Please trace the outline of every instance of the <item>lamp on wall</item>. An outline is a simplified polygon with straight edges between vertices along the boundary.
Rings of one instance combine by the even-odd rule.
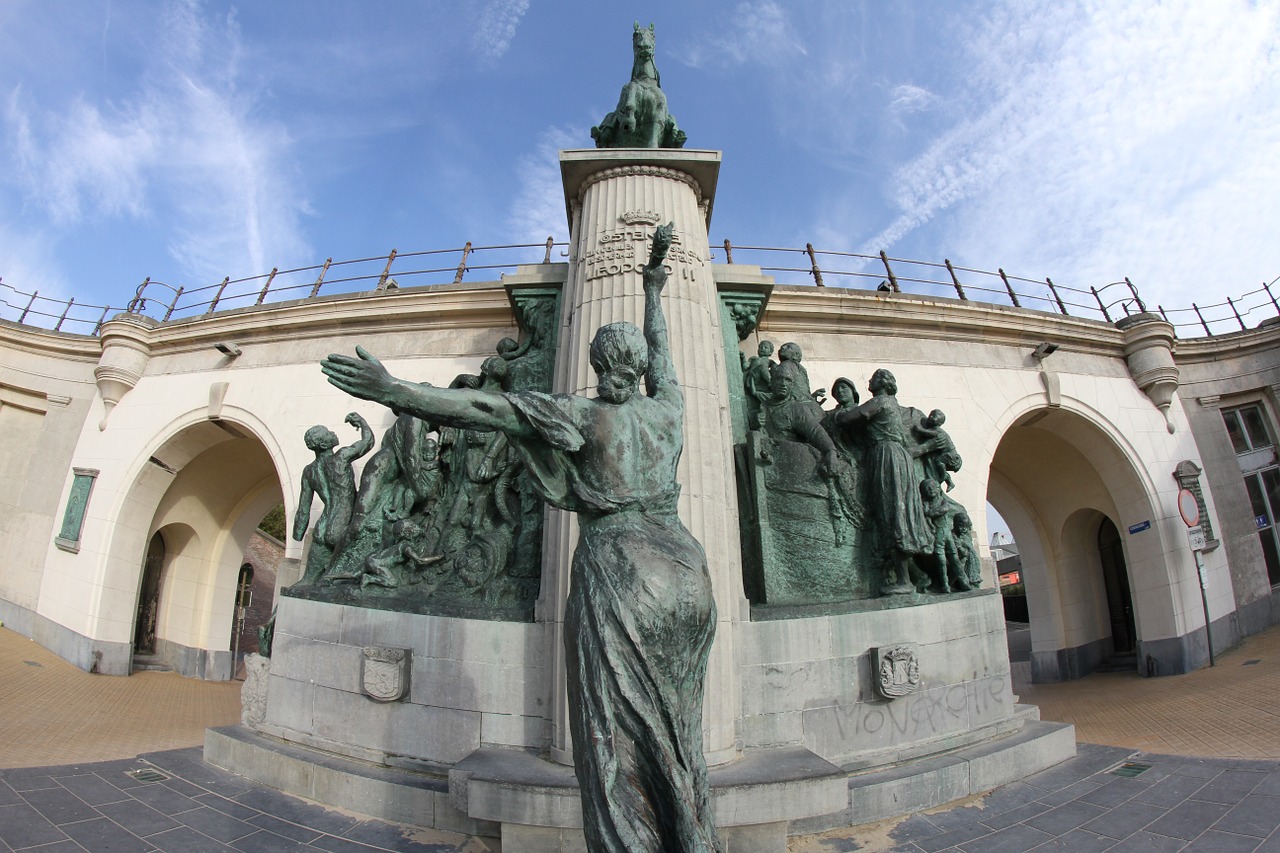
[[[1034,348],[1032,355],[1037,361],[1042,360],[1053,353],[1058,349],[1058,345],[1050,342],[1042,342]]]
[[[242,352],[238,345],[232,342],[219,342],[214,345],[217,350],[228,357],[234,358],[240,356]]]

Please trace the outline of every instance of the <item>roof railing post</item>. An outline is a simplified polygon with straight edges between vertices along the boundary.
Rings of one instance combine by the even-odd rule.
[[[549,235],[546,241],[546,249],[543,262],[545,264],[551,264],[551,257],[554,244],[553,236]]]
[[[879,254],[886,271],[891,292],[901,293],[901,289],[894,273],[891,268],[887,254],[884,250],[880,250]]]
[[[382,291],[386,289],[387,283],[389,276],[390,269],[397,255],[397,250],[393,248],[388,257],[387,262],[382,272],[375,290]]]
[[[467,271],[466,262],[472,248],[472,244],[469,240],[462,249],[462,256],[456,272],[455,278],[453,283],[457,284],[462,282],[464,274]]]
[[[1139,312],[1146,313],[1146,307],[1138,292],[1137,288],[1133,284],[1127,275],[1124,280],[1130,290],[1134,300],[1138,307]]]
[[[960,300],[967,300],[967,296],[949,259],[944,259],[944,263],[951,277],[953,284]]]
[[[1005,272],[1002,268],[998,268],[998,273],[1005,285],[1009,296],[1014,307],[1021,307],[1018,297],[1011,284]]]
[[[732,253],[732,248],[730,240],[726,238],[723,243],[726,255],[726,264],[733,264]]]
[[[1064,303],[1051,279],[1046,276],[1046,282],[1061,312],[1065,316],[1069,316],[1069,313],[1066,308]]]
[[[820,268],[817,263],[815,251],[811,243],[806,243],[806,251],[811,263],[811,268],[810,272],[814,279],[816,286],[821,287],[825,286]]]
[[[1236,307],[1231,297],[1227,297],[1227,303],[1231,308],[1242,330],[1247,330],[1247,327],[1244,321]]]
[[[1212,336],[1212,333],[1200,310],[1197,305],[1193,301],[1192,306],[1207,336]]]
[[[1280,314],[1280,302],[1277,302],[1276,298],[1272,293],[1268,283],[1264,282],[1263,287],[1276,309],[1278,314]]]
[[[227,276],[220,285],[206,313],[211,315],[215,311],[225,289],[229,283],[229,276]]]
[[[146,306],[146,301],[143,295],[150,282],[149,276],[144,279],[135,292],[135,297],[131,300],[126,309],[127,313],[132,313],[144,311]]]
[[[53,330],[55,332],[60,331],[61,327],[67,316],[70,309],[74,304],[75,300],[71,297],[68,301],[62,313]]]
[[[178,301],[185,289],[185,286],[179,286],[172,302],[168,308],[163,318],[162,322],[169,320],[176,307]]]
[[[101,327],[105,321],[107,315],[110,310],[110,306],[104,306],[102,314],[93,329],[92,334],[94,336],[98,335]]]
[[[1103,315],[1107,322],[1112,322],[1110,315],[1096,288],[1091,286],[1090,291],[1094,296]]]
[[[256,300],[255,305],[262,305],[270,287],[279,269],[274,266]]]
[[[319,292],[326,274],[332,262],[331,256],[325,262],[322,267],[321,271],[310,292],[308,298],[315,297]]]
[[[38,289],[32,293],[27,305],[20,316],[18,321],[20,324],[25,322],[26,317],[32,308],[34,302],[38,295]]]

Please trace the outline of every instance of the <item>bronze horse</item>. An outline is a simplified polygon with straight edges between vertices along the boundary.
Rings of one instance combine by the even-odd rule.
[[[622,88],[617,108],[606,116],[600,125],[592,128],[591,135],[598,148],[682,148],[686,140],[686,134],[678,128],[674,119],[668,111],[666,98],[660,87],[660,76],[654,60],[655,33],[653,25],[642,29],[636,21],[633,34],[633,65],[630,81]]]

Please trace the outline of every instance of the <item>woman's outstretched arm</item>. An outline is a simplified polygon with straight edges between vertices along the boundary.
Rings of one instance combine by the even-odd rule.
[[[666,322],[661,303],[661,293],[667,281],[667,275],[664,265],[667,252],[670,247],[674,223],[655,229],[649,263],[643,269],[643,281],[645,297],[644,331],[649,350],[649,364],[646,376],[646,390],[649,396],[655,396],[665,387],[678,392],[678,383],[672,359]]]
[[[356,397],[380,403],[401,412],[413,414],[434,424],[482,430],[496,430],[515,435],[532,435],[532,429],[505,397],[492,393],[467,389],[445,389],[406,381],[391,376],[381,362],[358,345],[355,357],[339,354],[330,355],[321,362],[321,368],[331,384]]]

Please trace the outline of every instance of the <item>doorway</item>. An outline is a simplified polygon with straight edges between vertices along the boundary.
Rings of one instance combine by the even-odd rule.
[[[135,632],[133,652],[135,656],[153,656],[156,651],[157,622],[159,609],[159,600],[165,556],[165,545],[162,535],[158,532],[153,535],[147,548],[142,575],[142,582],[135,621]]]
[[[1104,517],[1098,530],[1098,547],[1109,613],[1115,658],[1136,655],[1136,630],[1131,592],[1121,537],[1115,524],[1108,518]]]

